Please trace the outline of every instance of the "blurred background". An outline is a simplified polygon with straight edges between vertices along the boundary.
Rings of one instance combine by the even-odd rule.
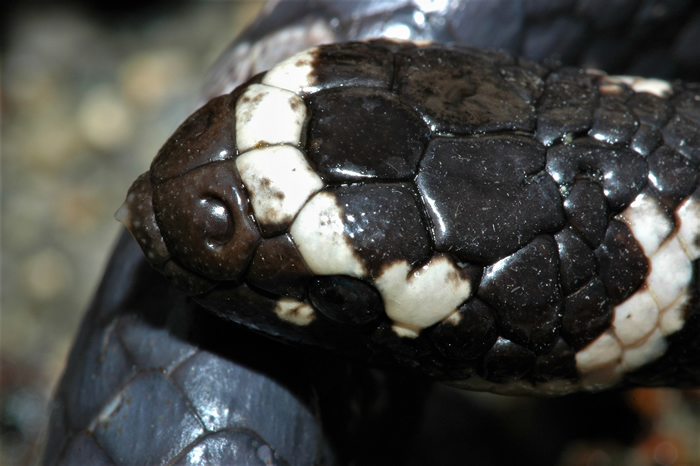
[[[121,226],[112,218],[133,179],[146,170],[159,147],[193,109],[198,100],[206,70],[261,7],[259,1],[102,1],[98,3],[86,1],[6,1],[1,5],[0,25],[2,68],[2,144],[1,148],[2,270],[0,313],[0,465],[35,464],[40,457],[48,403],[83,314],[98,283]],[[605,412],[604,400],[622,403],[626,413],[634,412],[635,433],[628,436],[618,433],[618,412],[608,411],[610,432],[597,438],[573,441],[558,464],[566,466],[641,465],[700,465],[700,390],[635,390],[628,393],[593,397],[589,402]],[[543,406],[556,411],[557,402],[466,393],[515,430],[515,417]],[[570,423],[579,424],[596,414],[583,412]]]
[[[158,148],[194,108],[208,67],[261,7],[259,1],[168,1],[103,1],[3,2],[0,29],[2,36],[2,280],[0,322],[0,464],[32,464],[38,459],[47,405],[82,316],[97,285],[121,226],[112,218],[132,181],[147,169]]]

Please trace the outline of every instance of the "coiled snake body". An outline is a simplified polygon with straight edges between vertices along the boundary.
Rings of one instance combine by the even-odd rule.
[[[700,88],[689,83],[613,76],[515,58],[507,53],[449,44],[385,39],[317,47],[294,55],[202,107],[180,127],[133,186],[118,216],[137,241],[123,235],[77,342],[57,396],[47,457],[51,461],[296,463],[345,462],[377,453],[365,445],[367,419],[392,419],[392,410],[371,414],[364,362],[386,367],[401,366],[463,388],[505,393],[555,395],[633,385],[697,386],[700,382],[700,316],[697,263],[700,252]],[[367,3],[352,12],[336,12],[336,19],[353,18],[352,39],[377,35],[370,25],[413,39],[444,40],[450,25],[428,5],[375,5],[379,15]],[[382,388],[419,399],[426,385],[425,379],[396,374]],[[282,3],[271,17],[326,34],[314,13],[295,20],[294,7]],[[264,54],[258,23],[228,56]],[[214,95],[226,91],[241,77],[224,66],[209,87]],[[227,322],[232,321],[300,347],[274,343]],[[325,347],[334,353],[309,350],[308,344]]]

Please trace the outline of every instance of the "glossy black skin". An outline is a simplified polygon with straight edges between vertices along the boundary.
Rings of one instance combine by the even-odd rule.
[[[212,364],[238,368],[243,375],[256,367],[262,375],[258,385],[250,384],[247,393],[255,393],[262,386],[278,387],[292,394],[316,385],[313,375],[300,377],[298,371],[291,382],[269,358],[249,357],[247,349],[269,346],[250,344],[240,351],[228,341],[218,343],[214,333],[229,326],[208,317],[148,267],[132,239],[125,234],[117,247],[103,283],[79,334],[55,402],[45,462],[90,463],[93,458],[115,463],[131,454],[134,444],[148,444],[147,450],[163,455],[138,458],[143,462],[165,462],[184,457],[198,443],[214,437],[204,435],[184,449],[177,446],[184,431],[162,436],[163,423],[153,430],[128,428],[119,433],[119,443],[100,442],[92,421],[111,395],[137,386],[132,399],[144,406],[143,415],[157,417],[176,412],[161,409],[159,404],[152,402],[152,384],[129,384],[133,379],[168,380],[179,364],[200,354]],[[589,58],[594,65],[617,73],[624,70],[608,66],[624,62],[625,71],[645,75],[680,76],[698,80],[692,47],[684,46],[693,30],[689,2],[680,2],[668,10],[668,26],[657,27],[646,6],[634,11],[634,1],[614,12],[604,6],[610,2],[586,2],[584,15],[574,15],[576,1],[528,2],[526,7],[517,3],[497,11],[483,8],[480,14],[476,1],[460,4],[447,17],[471,36],[460,38],[476,45],[504,46],[510,50],[543,58],[558,50],[565,61]],[[548,422],[539,433],[547,447],[538,454],[531,448],[498,448],[509,441],[503,437],[504,428],[488,429],[494,422],[482,416],[454,393],[434,386],[424,406],[427,414],[413,436],[386,438],[386,432],[404,432],[397,426],[414,426],[425,388],[405,396],[406,387],[421,387],[420,379],[388,376],[401,390],[386,389],[400,409],[385,411],[369,425],[384,426],[381,437],[347,435],[366,447],[364,464],[393,462],[411,464],[438,459],[460,465],[466,457],[494,464],[542,464],[556,460],[562,424]],[[338,37],[348,39],[349,13],[358,13],[364,7],[348,3],[320,4],[316,12],[303,2],[283,3],[270,17],[255,24],[242,40],[259,40],[264,32],[283,24],[301,21],[302,13],[320,16],[339,8],[341,21]],[[126,366],[110,353],[100,352],[103,341],[117,340],[116,353],[127,353],[127,360],[133,363],[135,350],[123,351],[123,334],[144,332],[143,340],[158,342],[150,353],[163,359]],[[548,405],[564,418],[597,419],[591,413],[600,408],[609,415],[613,412],[605,409],[606,396],[575,398]],[[251,419],[293,418],[313,411],[300,395],[300,404],[281,403],[250,414]],[[245,453],[257,435],[250,430],[242,435],[232,433],[228,450],[212,448],[208,460],[225,463],[236,445]],[[414,28],[414,33],[430,38],[454,40],[449,28],[441,29],[431,20],[426,28]],[[642,147],[654,146],[654,124],[644,122],[632,141]],[[677,178],[669,174],[662,188],[656,188],[673,198],[676,184],[695,176],[687,173]],[[690,366],[698,364],[697,353],[688,341],[685,349],[672,356]],[[386,15],[358,22],[364,34],[386,25]],[[336,446],[339,462],[362,456],[362,452]],[[322,411],[347,427],[348,415],[338,414],[338,403]],[[292,451],[296,447],[287,440],[276,442],[269,436],[261,440],[274,443],[275,452]],[[596,417],[604,423],[593,428],[598,433],[611,426],[609,419],[625,419],[625,414]],[[646,374],[647,381],[657,373],[661,384],[666,376],[662,360]],[[395,12],[396,21],[410,23],[412,16],[409,8]],[[325,442],[319,437],[298,444],[301,449],[313,449]],[[626,29],[635,13],[646,26]],[[684,162],[676,156],[657,164],[668,167]],[[665,50],[675,33],[680,37],[671,52]],[[155,449],[154,439],[161,439],[170,446]],[[92,383],[91,374],[104,377],[104,383]],[[323,436],[335,438],[328,422]],[[627,30],[643,32],[627,40]],[[348,399],[357,399],[357,391],[349,389]],[[637,44],[660,43],[665,45],[649,48]],[[612,54],[601,45],[607,43],[618,53]],[[463,22],[472,19],[478,27],[467,27]],[[199,319],[209,320],[207,325],[193,323]],[[221,393],[222,399],[231,399],[232,393]],[[206,386],[198,386],[197,393],[206,393]],[[503,28],[502,15],[511,18]],[[213,371],[209,374],[219,378],[223,372]],[[409,422],[397,414],[408,413]],[[658,117],[650,110],[650,121]],[[474,439],[474,444],[466,444],[465,439]],[[191,410],[199,407],[190,400]],[[285,459],[299,465],[294,457]],[[396,8],[386,3],[386,11]],[[194,339],[184,335],[199,333]],[[585,40],[595,33],[596,40]],[[652,62],[653,70],[643,67]],[[490,345],[492,336],[484,339]]]
[[[578,382],[574,355],[612,326],[613,310],[644,285],[650,269],[649,260],[629,227],[617,217],[642,193],[660,204],[659,220],[673,227],[678,200],[698,195],[698,169],[692,158],[693,140],[668,139],[676,113],[682,115],[688,128],[699,129],[691,115],[697,110],[687,98],[694,86],[678,82],[662,104],[669,109],[654,145],[634,150],[629,146],[647,112],[637,117],[638,101],[632,88],[595,73],[535,63],[503,53],[455,45],[427,45],[384,40],[323,46],[314,54],[314,80],[302,96],[308,107],[307,126],[299,146],[324,184],[323,192],[341,206],[347,241],[367,272],[364,283],[349,277],[313,277],[284,224],[271,229],[257,223],[235,166],[237,150],[231,137],[202,144],[232,124],[233,98],[242,91],[211,101],[182,125],[164,146],[153,163],[153,172],[139,178],[126,205],[135,212],[126,222],[136,237],[146,239],[143,249],[154,267],[161,269],[198,302],[224,318],[289,341],[316,345],[376,362],[404,365],[442,380],[463,380],[475,375],[493,383],[567,381]],[[439,335],[463,336],[453,344],[475,348],[471,339],[483,336],[446,328],[457,324],[451,319],[429,326],[414,338],[398,338],[372,285],[396,261],[417,268],[438,255],[461,265],[455,271],[472,284],[473,295],[488,305],[492,319],[482,335],[495,335],[490,346],[472,354],[451,351]],[[304,325],[276,317],[275,308],[280,298],[293,298],[313,306],[313,320]],[[698,313],[696,290],[691,285],[689,302],[682,310],[686,321]],[[664,383],[677,386],[699,383],[695,375]],[[675,163],[647,165],[646,158],[653,153]],[[682,178],[670,194],[663,191],[668,177]],[[188,148],[193,134],[198,134],[195,152]]]

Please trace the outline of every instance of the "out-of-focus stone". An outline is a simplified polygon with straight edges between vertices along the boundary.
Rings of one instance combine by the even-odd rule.
[[[96,227],[105,210],[104,203],[104,194],[95,186],[84,187],[76,186],[69,186],[63,189],[59,197],[53,213],[56,224],[66,231],[71,232],[79,232],[92,230]]]
[[[69,259],[64,253],[56,248],[51,247],[47,247],[24,259],[21,264],[22,284],[35,299],[42,301],[53,299],[63,292],[67,290],[71,282],[73,273]]]
[[[114,87],[108,84],[96,86],[86,93],[79,105],[78,112],[78,126],[83,136],[95,147],[102,150],[108,150],[113,149],[125,143],[131,137],[134,130],[133,124],[134,118],[130,110]]]
[[[163,106],[167,100],[180,91],[187,82],[186,76],[192,72],[192,59],[185,51],[168,49],[142,52],[130,57],[120,68],[120,82],[123,94],[126,99],[137,106],[150,108]]]

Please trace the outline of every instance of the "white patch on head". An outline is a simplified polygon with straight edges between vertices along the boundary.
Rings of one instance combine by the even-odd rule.
[[[685,312],[686,306],[690,298],[686,289],[684,291],[681,295],[674,303],[664,310],[660,322],[660,329],[663,335],[666,336],[670,335],[680,330],[683,326],[685,322]]]
[[[624,372],[635,370],[648,363],[659,358],[666,351],[667,347],[666,339],[658,328],[641,344],[630,348],[625,348],[621,360],[621,370]]]
[[[463,318],[461,313],[457,310],[456,310],[442,320],[443,323],[449,324],[455,326],[457,326],[462,319]]]
[[[236,142],[239,153],[263,145],[288,144],[296,146],[300,144],[302,130],[305,122],[307,111],[303,100],[293,93],[285,90],[260,84],[251,84],[239,98],[236,104]]]
[[[602,82],[598,85],[598,89],[601,95],[610,96],[618,96],[622,95],[628,89],[620,83]]]
[[[636,92],[646,92],[662,98],[669,96],[672,92],[671,84],[667,81],[658,79],[646,78],[637,78],[631,87]]]
[[[621,344],[610,329],[599,336],[582,350],[576,353],[575,357],[578,370],[582,373],[585,373],[604,366],[613,365],[617,363],[622,352]]]
[[[344,223],[344,210],[338,205],[336,197],[330,192],[322,191],[313,196],[301,210],[290,228],[290,233],[294,242],[310,270],[317,275],[326,275],[343,274],[363,279],[367,274],[366,268],[356,255],[345,232]]]
[[[628,88],[628,84],[619,79],[615,76],[610,76],[601,70],[593,69],[585,69],[587,74],[598,77],[598,90],[601,95],[618,96],[624,95]]]
[[[401,325],[392,325],[392,329],[399,337],[410,338],[417,338],[420,332],[413,328],[411,328]]]
[[[623,352],[623,348],[620,342],[615,335],[612,329],[609,329],[594,340],[582,350],[576,353],[575,358],[580,380],[580,387],[589,391],[598,391],[606,389],[613,386],[618,383],[622,376],[619,369],[620,359]]]
[[[449,315],[462,303],[470,297],[472,289],[470,280],[463,278],[458,267],[446,255],[436,254],[424,265],[412,270],[407,261],[398,261],[385,268],[375,280],[375,285],[382,296],[387,316],[396,322],[420,328],[426,328],[438,322]]]
[[[657,251],[660,246],[673,232],[674,226],[666,214],[664,209],[657,199],[652,196],[643,193],[638,195],[634,201],[618,216],[618,219],[624,221],[629,227],[638,243],[639,243],[647,257],[651,257]]]
[[[631,87],[635,80],[640,78],[635,76],[619,75],[606,75],[605,72],[598,70],[585,70],[590,74],[603,74],[600,80],[608,84],[623,84],[627,86]]]
[[[636,76],[627,76],[619,75],[617,76],[606,76],[606,80],[614,83],[617,82],[626,84],[636,92],[646,92],[662,98],[668,97],[672,91],[672,86],[668,81],[651,78],[644,78]]]
[[[678,237],[681,242],[684,249],[692,262],[700,258],[700,198],[696,196],[692,196],[682,202],[677,210],[677,214],[680,221],[680,227],[678,233]]]
[[[611,384],[625,373],[639,368],[661,357],[668,347],[667,337],[683,328],[694,273],[692,261],[697,260],[700,255],[700,202],[694,197],[687,198],[676,210],[679,227],[676,232],[670,231],[671,225],[658,202],[652,197],[641,195],[618,217],[628,224],[636,239],[642,246],[649,261],[650,269],[642,288],[616,307],[613,322],[613,329],[608,330],[586,348],[576,354],[577,365],[583,388],[596,389],[603,384]]]
[[[666,243],[651,259],[651,272],[647,278],[648,283],[660,308],[663,309],[671,305],[686,289],[689,286],[692,279],[693,271],[692,264],[682,247],[678,239],[674,238]]]
[[[315,47],[299,53],[279,63],[267,72],[261,81],[265,84],[283,89],[299,94],[306,92],[312,92],[316,82],[316,78],[313,73],[314,69],[313,64],[316,59],[319,48]]]
[[[324,184],[320,177],[315,173],[299,150],[290,146],[272,146],[266,148],[249,151],[236,158],[236,166],[247,189],[250,194],[251,202],[256,218],[261,225],[278,225],[291,222],[310,196],[323,188]]]
[[[644,289],[637,292],[615,308],[614,312],[613,327],[616,335],[623,346],[630,346],[635,344],[641,340],[653,331],[657,324],[659,311],[657,304],[652,295],[648,290]]]
[[[289,298],[282,298],[277,301],[274,311],[280,319],[296,325],[304,326],[310,324],[315,318],[315,314],[312,307],[306,303]]]

